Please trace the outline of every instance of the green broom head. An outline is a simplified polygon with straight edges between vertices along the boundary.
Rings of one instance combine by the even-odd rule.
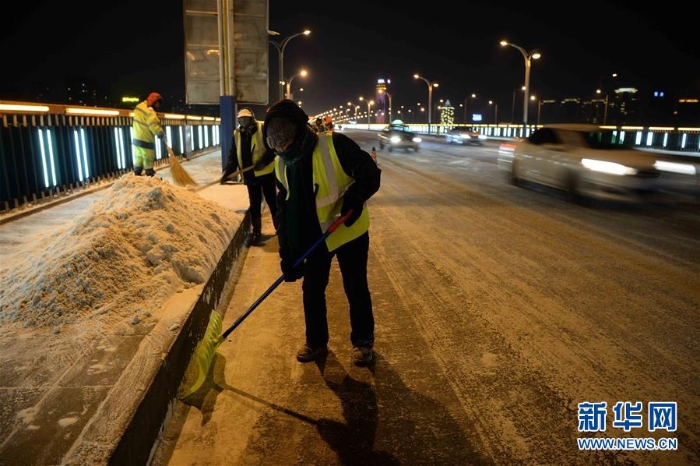
[[[201,388],[211,367],[217,348],[221,342],[222,320],[222,315],[214,309],[211,314],[210,319],[205,334],[202,339],[198,344],[191,358],[178,391],[180,400],[187,398]]]

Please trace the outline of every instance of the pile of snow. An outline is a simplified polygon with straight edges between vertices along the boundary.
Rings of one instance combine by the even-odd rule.
[[[213,202],[202,198],[191,188],[178,187],[156,177],[138,177],[129,173],[118,180],[90,205],[86,212],[67,222],[65,227],[50,232],[0,276],[0,325],[14,324],[26,327],[53,327],[54,332],[59,332],[61,326],[80,323],[114,325],[127,321],[132,324],[156,319],[157,310],[178,291],[206,282],[234,234],[239,222],[236,214]]]

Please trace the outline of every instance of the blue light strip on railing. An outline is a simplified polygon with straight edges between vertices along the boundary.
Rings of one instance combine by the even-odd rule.
[[[84,128],[80,128],[80,141],[82,148],[83,165],[82,164],[85,175],[85,179],[90,179],[90,171],[88,159],[86,139],[86,134]]]
[[[53,147],[51,135],[51,131],[49,129],[43,130],[38,128],[42,165],[42,169],[44,177],[44,184],[46,188],[54,187],[57,185],[54,158]]]
[[[115,127],[114,130],[115,143],[116,149],[117,167],[121,170],[126,169],[125,148],[122,129],[118,127]]]
[[[81,159],[81,146],[78,129],[74,129],[73,132],[74,145],[76,156],[76,163],[78,170],[78,180],[83,182],[85,178],[83,174]]]

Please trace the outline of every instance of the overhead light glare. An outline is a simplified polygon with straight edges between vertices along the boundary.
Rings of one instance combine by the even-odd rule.
[[[119,110],[108,110],[98,109],[83,107],[67,107],[65,113],[71,115],[78,115],[101,116],[115,116],[119,115]]]
[[[49,107],[44,105],[35,105],[13,104],[0,104],[0,111],[13,112],[25,112],[42,113],[46,113],[49,111]]]

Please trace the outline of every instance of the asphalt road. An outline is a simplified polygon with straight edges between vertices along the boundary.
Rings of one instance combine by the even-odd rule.
[[[331,329],[331,355],[321,364],[298,364],[293,355],[304,334],[299,283],[283,284],[219,347],[212,373],[198,399],[179,403],[152,463],[175,465],[286,465],[381,464],[428,465],[502,464],[575,465],[608,464],[690,465],[700,463],[700,219],[699,198],[683,196],[640,205],[599,204],[589,208],[574,204],[556,192],[510,186],[497,164],[498,143],[482,147],[458,147],[427,140],[419,153],[379,151],[382,188],[367,204],[371,214],[370,279],[376,318],[376,366],[358,369],[351,364],[347,308],[338,271],[334,267],[328,294]],[[248,250],[223,322],[226,329],[279,275],[276,239],[270,236],[263,247]],[[578,438],[673,439],[678,448],[670,451],[579,451]],[[600,404],[606,402],[605,431],[581,432],[582,403]],[[652,429],[650,402],[676,403],[675,424]],[[376,142],[374,133],[348,132],[368,152]],[[641,402],[643,409],[618,413],[612,408],[619,402]],[[626,431],[614,422],[637,417],[641,424]],[[264,230],[271,235],[271,223],[266,213]]]

